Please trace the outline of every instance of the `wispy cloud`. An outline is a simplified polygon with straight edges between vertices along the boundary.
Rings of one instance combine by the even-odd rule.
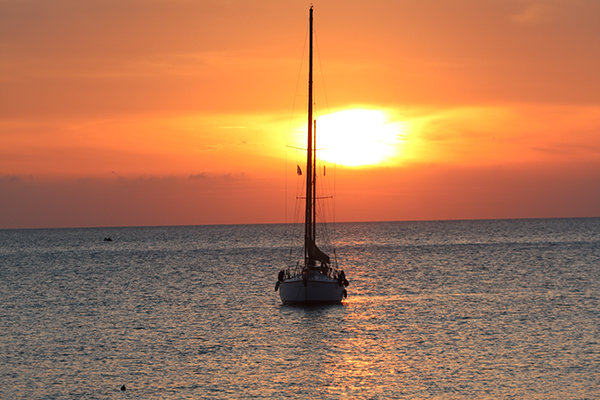
[[[552,21],[560,15],[560,11],[559,2],[547,0],[549,1],[543,1],[535,2],[526,6],[526,7],[519,12],[511,16],[511,21],[522,24],[535,24]]]

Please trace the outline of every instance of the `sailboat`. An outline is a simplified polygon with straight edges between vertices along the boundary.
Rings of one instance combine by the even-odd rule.
[[[308,88],[308,118],[306,160],[306,188],[304,226],[304,257],[294,266],[288,267],[279,271],[278,278],[274,289],[279,291],[281,301],[285,304],[305,305],[327,303],[341,303],[347,296],[346,288],[348,284],[344,271],[334,266],[329,255],[319,249],[316,243],[316,203],[317,199],[316,180],[316,137],[315,133],[316,123],[313,119],[313,7],[311,6],[309,13],[309,65]]]

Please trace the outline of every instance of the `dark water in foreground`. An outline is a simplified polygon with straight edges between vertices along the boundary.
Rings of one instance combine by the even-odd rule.
[[[337,224],[338,250],[350,281],[349,298],[343,306],[301,308],[281,305],[273,284],[289,249],[283,225],[17,230],[0,231],[0,399],[100,398],[149,399],[221,398],[438,399],[600,399],[600,219],[576,219],[373,223]],[[102,242],[107,235],[115,241]]]

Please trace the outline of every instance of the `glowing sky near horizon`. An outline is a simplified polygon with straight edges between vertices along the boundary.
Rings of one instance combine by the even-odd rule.
[[[306,129],[306,36],[309,3],[302,1],[150,1],[0,0],[0,228],[282,222],[286,219],[286,179],[293,179],[302,157],[285,145],[296,145],[298,132]],[[600,216],[600,27],[600,2],[593,0],[468,0],[382,1],[333,0],[314,3],[316,36],[315,111],[325,138],[329,118],[340,130],[324,143],[323,158],[337,165],[337,220],[376,220]]]

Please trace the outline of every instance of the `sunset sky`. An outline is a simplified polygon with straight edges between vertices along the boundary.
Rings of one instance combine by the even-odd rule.
[[[256,0],[201,1],[187,0],[0,0],[0,228],[20,228],[266,223],[291,222],[297,184],[296,165],[303,162],[297,150],[306,127],[306,48],[309,1]],[[579,217],[600,216],[600,3],[596,0],[321,0],[315,0],[315,110],[328,168],[335,173],[336,221],[353,221]]]

